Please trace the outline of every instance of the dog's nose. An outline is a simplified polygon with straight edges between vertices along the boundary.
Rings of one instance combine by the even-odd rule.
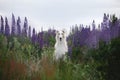
[[[62,39],[63,38],[60,38],[60,42]]]

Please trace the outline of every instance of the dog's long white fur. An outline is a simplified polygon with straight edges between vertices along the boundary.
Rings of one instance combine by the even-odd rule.
[[[62,35],[62,40],[60,41],[58,36],[60,35],[56,34],[56,42],[54,48],[55,46],[55,50],[54,54],[55,60],[59,60],[59,59],[64,57],[66,52],[68,52],[68,48],[66,38],[66,34],[64,32],[64,38]]]

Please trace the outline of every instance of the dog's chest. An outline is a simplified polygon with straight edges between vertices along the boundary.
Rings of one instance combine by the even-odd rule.
[[[66,50],[65,44],[61,44],[63,43],[59,44],[55,44],[57,45],[55,47],[57,52],[61,52],[65,53],[65,48]]]

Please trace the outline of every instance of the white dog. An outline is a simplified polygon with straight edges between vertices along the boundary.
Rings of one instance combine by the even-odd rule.
[[[66,31],[64,30],[60,31],[56,31],[56,38],[55,49],[54,56],[55,60],[58,60],[62,58],[62,59],[65,57],[65,53],[68,52],[68,48],[66,38]]]

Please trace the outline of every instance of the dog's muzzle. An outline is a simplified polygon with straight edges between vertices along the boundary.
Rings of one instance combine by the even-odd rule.
[[[60,42],[62,39],[63,38],[60,38]]]

